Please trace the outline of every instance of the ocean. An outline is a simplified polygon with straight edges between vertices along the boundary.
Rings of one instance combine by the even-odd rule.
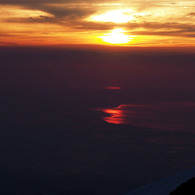
[[[19,48],[0,48],[1,54],[0,88],[1,92],[0,99],[0,194],[9,195],[104,195],[122,195],[136,188],[174,173],[193,167],[195,160],[195,124],[194,120],[195,110],[194,66],[195,56],[189,53],[157,51],[99,51],[38,48]]]
[[[121,195],[135,188],[173,173],[194,166],[195,157],[194,152],[195,143],[194,120],[195,104],[194,99],[195,93],[191,91],[152,91],[145,93],[145,91],[132,91],[121,89],[85,89],[43,88],[38,90],[31,88],[5,88],[1,96],[1,148],[1,179],[3,194],[33,194],[40,193],[61,194],[116,194]]]

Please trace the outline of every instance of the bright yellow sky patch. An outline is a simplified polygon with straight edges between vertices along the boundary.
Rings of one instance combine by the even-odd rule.
[[[105,22],[123,23],[126,23],[134,19],[134,18],[132,14],[133,11],[130,9],[123,9],[121,10],[115,10],[109,11],[103,14],[91,16],[89,19],[90,21]]]

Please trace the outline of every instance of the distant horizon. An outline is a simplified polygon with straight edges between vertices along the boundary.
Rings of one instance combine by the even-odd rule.
[[[62,50],[75,50],[101,52],[107,52],[105,51],[112,52],[120,52],[118,53],[125,52],[138,52],[136,53],[145,52],[153,52],[154,54],[157,53],[164,52],[168,54],[168,52],[172,52],[176,54],[181,54],[179,53],[187,54],[187,53],[191,54],[195,53],[195,46],[123,46],[117,45],[119,46],[114,45],[110,45],[88,44],[63,44],[59,45],[0,45],[0,49],[4,50],[4,49],[8,48],[13,49],[21,49],[25,48],[30,49],[43,49],[49,50],[49,49],[53,50],[57,49]]]
[[[195,49],[195,46],[178,45],[174,46],[157,46],[153,45],[149,46],[131,45],[111,45],[93,44],[80,44],[74,43],[76,44],[37,44],[33,45],[27,44],[21,45],[23,44],[4,44],[0,45],[0,48],[13,47],[43,47],[63,48],[92,48],[96,49],[96,47],[101,48],[111,48],[115,49],[119,48],[130,49],[145,49],[149,48],[150,49],[154,48],[163,49],[185,49],[183,48]]]

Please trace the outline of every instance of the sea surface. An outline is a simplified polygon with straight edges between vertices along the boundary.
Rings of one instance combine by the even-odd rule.
[[[72,48],[63,46],[59,47],[27,47],[11,46],[9,47],[0,47],[0,194],[7,195],[122,195],[145,184],[158,180],[174,173],[194,167],[195,161],[195,84],[195,48],[155,48],[95,47],[83,46]]]
[[[52,87],[1,87],[0,106],[0,180],[1,184],[0,193],[6,195],[33,195],[37,194],[86,195],[122,195],[136,188],[174,173],[195,166],[195,155],[194,151],[195,145],[195,90],[136,90],[107,85],[103,88],[74,88]]]

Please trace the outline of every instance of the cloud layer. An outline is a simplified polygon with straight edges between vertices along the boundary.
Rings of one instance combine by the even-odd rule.
[[[174,40],[178,37],[185,37],[189,39],[195,36],[194,30],[195,31],[193,18],[195,17],[195,2],[189,0],[185,1],[173,0],[174,1],[166,0],[156,0],[158,1],[151,0],[117,1],[109,0],[105,1],[99,0],[87,0],[83,1],[79,0],[30,0],[32,1],[20,0],[2,0],[0,3],[0,15],[1,37],[6,31],[8,35],[15,35],[19,32],[25,36],[29,36],[29,33],[34,34],[34,29],[31,28],[37,25],[38,27],[35,38],[40,30],[40,34],[46,34],[49,36],[56,34],[56,37],[59,37],[59,33],[64,33],[64,36],[71,36],[66,33],[80,33],[83,37],[80,39],[84,39],[84,34],[89,34],[93,37],[96,32],[97,36],[101,33],[108,33],[108,31],[117,28],[121,28],[125,29],[126,34],[141,36],[149,36],[165,38],[169,37]],[[122,24],[111,22],[107,22],[89,21],[88,18],[93,15],[103,14],[112,10],[118,10],[122,9],[131,9],[132,13],[124,13],[127,15],[132,17],[132,20]],[[42,26],[44,25],[46,30],[44,32]],[[191,42],[191,40],[186,40],[186,42]],[[7,24],[7,28],[3,27]]]

